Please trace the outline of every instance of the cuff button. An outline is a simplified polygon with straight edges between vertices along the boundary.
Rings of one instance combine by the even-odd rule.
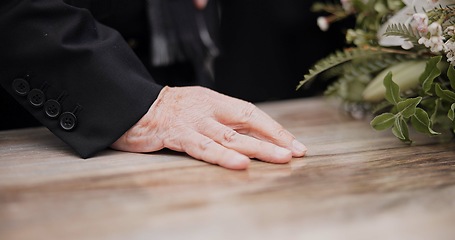
[[[12,84],[12,87],[15,93],[20,96],[24,96],[28,94],[30,90],[30,88],[29,84],[25,79],[21,78],[18,78],[14,80]]]
[[[28,99],[31,105],[35,107],[40,107],[44,104],[45,100],[45,96],[43,92],[44,91],[42,91],[38,89],[33,89],[29,92],[28,97]]]
[[[77,118],[73,113],[69,112],[65,112],[60,116],[59,123],[60,121],[60,125],[64,130],[68,131],[73,130],[77,123]]]
[[[61,107],[60,103],[57,100],[51,99],[44,103],[44,110],[46,115],[51,118],[55,118],[58,117],[61,111]]]

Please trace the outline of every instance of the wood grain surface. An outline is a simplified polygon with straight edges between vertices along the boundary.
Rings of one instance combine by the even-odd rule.
[[[84,160],[79,158],[63,143],[44,128],[26,129],[0,132],[0,239],[242,239],[455,239],[455,142],[440,143],[439,139],[413,134],[415,141],[411,146],[400,142],[388,131],[376,132],[369,125],[368,120],[354,120],[340,112],[336,105],[319,98],[266,103],[258,105],[289,130],[309,148],[307,156],[282,165],[253,161],[249,169],[245,171],[228,170],[193,159],[183,154],[165,150],[156,153],[138,154],[106,150],[95,157]]]

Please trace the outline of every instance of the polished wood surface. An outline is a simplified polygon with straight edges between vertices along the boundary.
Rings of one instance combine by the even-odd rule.
[[[79,158],[63,143],[44,128],[29,129],[0,132],[0,239],[273,239],[455,239],[455,142],[441,143],[437,140],[414,134],[415,143],[410,146],[397,141],[390,132],[376,132],[369,125],[368,120],[354,120],[341,113],[335,104],[317,98],[266,103],[258,105],[294,134],[309,148],[307,156],[282,165],[253,161],[249,169],[245,171],[228,170],[192,159],[186,155],[169,151],[147,154],[128,153],[106,150],[96,157],[84,160]]]

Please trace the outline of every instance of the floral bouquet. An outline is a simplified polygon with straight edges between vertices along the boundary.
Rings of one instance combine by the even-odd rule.
[[[337,3],[330,2],[313,4],[313,11],[323,11],[327,14],[318,18],[318,26],[323,30],[327,30],[331,23],[350,16],[355,18],[355,28],[346,31],[347,47],[317,62],[296,88],[298,89],[318,75],[336,80],[327,87],[325,94],[329,96],[335,96],[341,99],[346,109],[354,116],[365,113],[374,113],[375,117],[370,123],[375,130],[383,130],[391,128],[394,135],[404,142],[411,142],[409,135],[409,127],[431,136],[436,135],[446,136],[452,138],[454,134],[455,116],[455,0],[342,0]]]

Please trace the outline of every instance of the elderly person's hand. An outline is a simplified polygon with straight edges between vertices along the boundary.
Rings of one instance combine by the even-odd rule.
[[[251,158],[255,158],[272,163],[288,163],[292,157],[302,157],[306,151],[306,147],[297,141],[294,136],[266,114],[252,104],[238,99],[226,96],[202,87],[164,87],[157,99],[140,121],[136,124],[111,146],[114,149],[133,152],[151,152],[166,148],[187,153],[194,158],[231,169],[243,169],[247,168]]]

